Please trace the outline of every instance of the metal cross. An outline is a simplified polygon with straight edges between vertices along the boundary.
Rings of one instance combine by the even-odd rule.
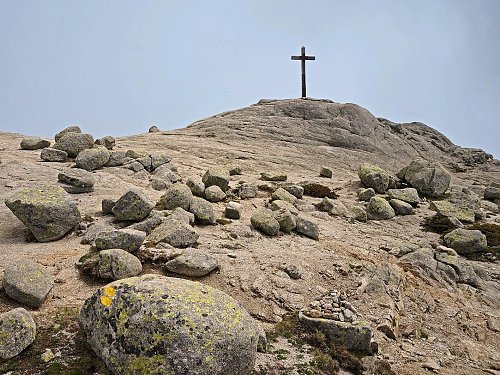
[[[302,97],[305,98],[306,96],[306,82],[305,65],[305,61],[308,60],[315,60],[315,56],[306,56],[305,53],[305,47],[301,47],[301,55],[299,56],[291,56],[291,60],[301,60],[301,64],[302,82]]]

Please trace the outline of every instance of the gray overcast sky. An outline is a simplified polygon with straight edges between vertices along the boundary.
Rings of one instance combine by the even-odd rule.
[[[0,0],[0,130],[34,135],[51,136],[69,124],[77,124],[95,136],[145,133],[152,123],[165,130],[183,127],[196,120],[224,111],[247,106],[263,98],[288,98],[300,96],[300,63],[289,60],[305,44],[307,53],[316,55],[316,61],[307,64],[309,96],[356,103],[370,110],[374,115],[398,122],[421,121],[439,130],[458,145],[483,148],[500,159],[500,0],[335,1],[331,0],[206,1],[44,0]]]

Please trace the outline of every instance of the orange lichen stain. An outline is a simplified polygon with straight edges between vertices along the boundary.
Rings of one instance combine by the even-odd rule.
[[[105,295],[111,298],[115,296],[116,294],[116,290],[111,286],[106,286],[104,289]]]
[[[112,303],[112,299],[105,295],[103,296],[101,296],[100,300],[103,305],[107,307],[111,305]]]

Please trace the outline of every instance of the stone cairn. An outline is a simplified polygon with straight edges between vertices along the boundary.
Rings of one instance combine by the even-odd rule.
[[[313,318],[320,318],[329,319],[342,322],[348,322],[354,324],[358,324],[358,318],[356,309],[347,300],[347,296],[344,292],[340,292],[336,290],[332,290],[331,292],[323,295],[310,303],[307,307],[302,310],[302,313],[307,316]]]

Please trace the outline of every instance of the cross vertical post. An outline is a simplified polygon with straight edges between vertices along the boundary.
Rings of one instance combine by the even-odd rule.
[[[306,56],[305,52],[305,48],[304,45],[301,49],[301,55],[299,56],[291,56],[291,60],[300,60],[301,62],[301,71],[302,91],[302,98],[304,98],[307,96],[306,93],[306,80],[305,65],[305,61],[308,60],[315,60],[315,56]]]

